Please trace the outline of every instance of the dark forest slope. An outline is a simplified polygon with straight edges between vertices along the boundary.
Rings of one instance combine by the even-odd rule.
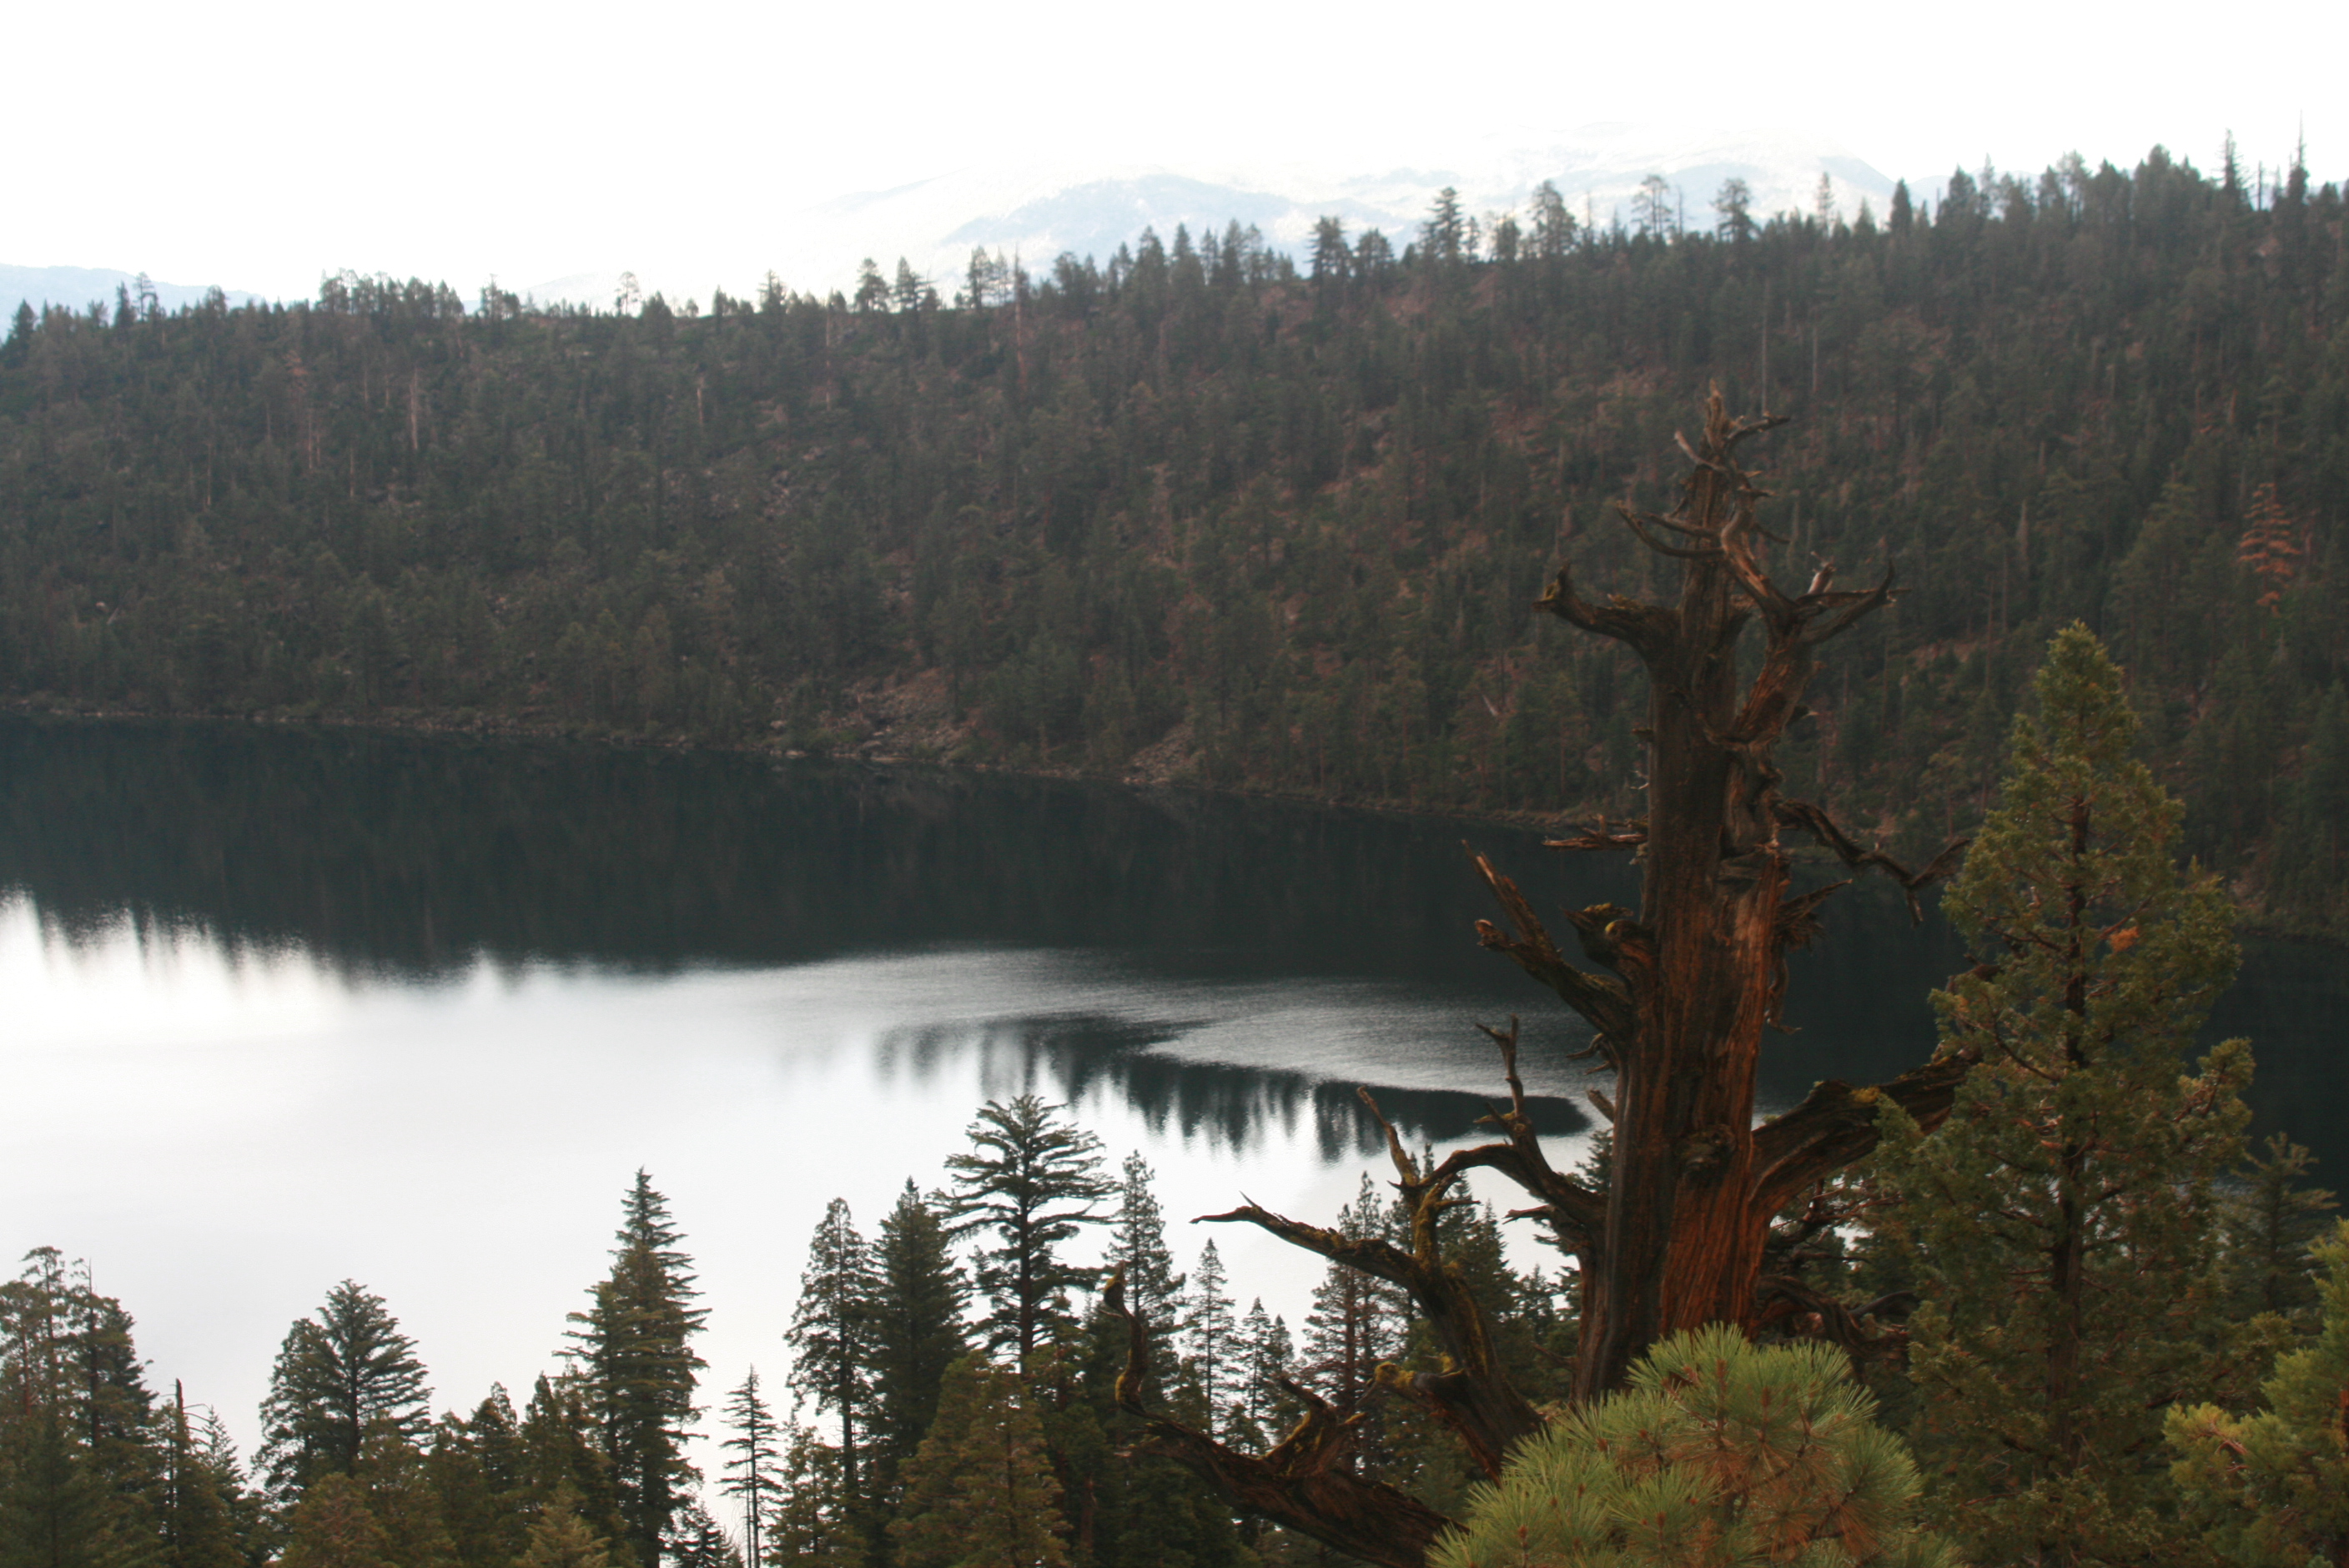
[[[2192,845],[2280,922],[2341,923],[2349,790],[2349,615],[2335,587],[2349,525],[2349,263],[2341,193],[2293,181],[2267,199],[2155,154],[2138,168],[1956,181],[1940,209],[1830,224],[1785,219],[1734,237],[1631,236],[1433,224],[1408,251],[1324,241],[1308,277],[1237,232],[999,281],[975,305],[871,294],[864,309],[785,294],[629,315],[531,313],[499,296],[467,313],[449,290],[346,279],[311,306],[21,317],[0,356],[0,696],[38,706],[532,725],[628,735],[915,751],[1464,810],[1634,808],[1640,679],[1617,650],[1537,623],[1527,608],[1561,550],[1594,586],[1642,587],[1654,564],[1610,518],[1617,499],[1664,504],[1672,435],[1707,384],[1797,418],[1772,442],[1789,573],[1826,554],[1852,579],[1894,557],[1913,594],[1837,647],[1787,764],[1797,788],[1914,847],[1975,815],[2017,691],[2054,625],[2085,617],[2132,668],[2158,761],[2192,802]]]

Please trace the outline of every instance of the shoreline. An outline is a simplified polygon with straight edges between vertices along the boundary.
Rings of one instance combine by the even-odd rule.
[[[1380,816],[1420,818],[1535,831],[1556,831],[1576,824],[1577,812],[1517,810],[1479,811],[1420,806],[1405,801],[1365,801],[1306,792],[1207,783],[1177,769],[1146,767],[1114,775],[1077,768],[1019,767],[921,754],[922,748],[894,751],[870,739],[851,749],[792,748],[781,738],[761,743],[728,744],[705,740],[584,732],[574,727],[483,715],[458,718],[398,711],[366,718],[310,714],[160,713],[140,709],[84,709],[49,706],[17,697],[0,701],[0,713],[22,718],[95,723],[125,722],[238,725],[283,729],[343,730],[389,736],[551,741],[613,748],[863,764],[881,768],[926,768],[949,772],[1102,785],[1133,789],[1180,789],[1209,796],[1271,801]],[[2238,904],[2238,935],[2349,950],[2349,933],[2305,929],[2267,921]],[[1796,865],[1835,865],[1834,855],[1806,844],[1788,850]],[[1136,754],[1136,759],[1164,751],[1186,725]]]

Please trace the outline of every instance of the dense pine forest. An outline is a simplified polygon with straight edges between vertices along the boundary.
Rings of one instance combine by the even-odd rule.
[[[1852,637],[1781,757],[1794,789],[1909,854],[1980,818],[2025,674],[2055,625],[2084,620],[2131,672],[2147,758],[2189,803],[2189,847],[2273,926],[2341,929],[2349,913],[2339,822],[2349,807],[2349,614],[2333,586],[2349,513],[2349,242],[2338,188],[2196,169],[2157,150],[2131,171],[2068,161],[2037,177],[1958,173],[1940,201],[1762,219],[1725,188],[1707,232],[1682,232],[1661,199],[1630,228],[1588,229],[1547,189],[1526,213],[1471,215],[1443,201],[1414,236],[1322,229],[1300,263],[1235,226],[1029,270],[980,254],[960,280],[867,272],[854,299],[790,293],[543,311],[508,295],[346,275],[293,307],[21,311],[0,355],[0,693],[26,707],[533,728],[1154,778],[1461,812],[1631,809],[1643,683],[1616,650],[1540,624],[1528,606],[1561,554],[1588,583],[1640,592],[1659,569],[1613,511],[1661,501],[1672,434],[1709,383],[1737,407],[1794,416],[1769,444],[1782,572],[1832,559],[1848,584],[1896,565],[1909,594]]]
[[[1153,1350],[1174,1408],[1232,1441],[1264,1447],[1299,1413],[1291,1378],[1345,1403],[1365,1400],[1380,1361],[1426,1348],[1402,1296],[1333,1263],[1296,1330],[1253,1300],[1243,1309],[1211,1239],[1178,1268],[1144,1160],[1131,1154],[1112,1171],[1098,1140],[1034,1096],[984,1106],[939,1190],[906,1188],[868,1237],[836,1199],[809,1241],[799,1298],[772,1376],[711,1388],[694,1343],[706,1316],[683,1229],[643,1171],[626,1193],[608,1270],[548,1336],[564,1359],[521,1390],[435,1390],[390,1302],[347,1279],[287,1330],[260,1415],[261,1448],[241,1456],[219,1414],[179,1387],[159,1391],[137,1351],[132,1315],[56,1252],[36,1252],[0,1299],[0,1563],[107,1568],[655,1568],[1001,1563],[1219,1566],[1314,1559],[1309,1546],[1232,1512],[1171,1461],[1123,1458],[1141,1429],[1113,1401],[1128,1336],[1095,1298],[1102,1270],[1073,1262],[1072,1250],[1123,1270],[1129,1299],[1154,1322]],[[1537,1387],[1551,1387],[1569,1332],[1554,1277],[1520,1274],[1505,1261],[1495,1214],[1463,1210],[1449,1222],[1457,1256],[1499,1315],[1509,1357]],[[1365,1461],[1403,1469],[1438,1502],[1456,1506],[1468,1478],[1431,1419],[1381,1407],[1366,1431]],[[1338,1222],[1366,1236],[1391,1233],[1398,1214],[1368,1180]],[[693,1436],[718,1462],[694,1464]]]

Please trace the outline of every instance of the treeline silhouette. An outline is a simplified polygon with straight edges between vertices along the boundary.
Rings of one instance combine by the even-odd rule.
[[[1662,503],[1661,454],[1702,387],[1796,418],[1771,441],[1784,560],[1835,559],[1848,581],[1896,560],[1910,596],[1854,634],[1785,759],[1795,788],[1912,851],[1979,816],[2024,671],[2054,624],[2085,618],[2133,672],[2152,756],[2189,802],[2191,847],[2280,924],[2337,925],[2349,914],[2339,823],[2349,810],[2349,614],[2331,583],[2349,504],[2349,272],[2342,193],[2294,169],[2273,189],[2155,151],[2130,171],[2069,160],[2038,177],[1956,174],[1939,204],[1757,220],[1731,200],[1717,232],[1578,228],[1558,202],[1473,224],[1448,201],[1407,244],[1326,224],[1300,265],[1237,227],[1026,272],[979,258],[947,304],[917,278],[822,300],[783,289],[612,313],[534,307],[492,290],[470,311],[448,287],[345,276],[296,306],[21,312],[0,355],[0,691],[34,707],[499,725],[1143,775],[1453,810],[1636,809],[1644,687],[1612,649],[1554,633],[1529,606],[1561,554],[1594,586],[1640,590],[1655,568],[1612,516],[1615,502]]]

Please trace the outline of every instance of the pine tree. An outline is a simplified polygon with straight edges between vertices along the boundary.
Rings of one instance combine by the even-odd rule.
[[[2172,1478],[2186,1499],[2189,1523],[2202,1532],[2227,1561],[2251,1568],[2313,1568],[2349,1562],[2349,1431],[2344,1431],[2344,1412],[2349,1406],[2349,1222],[2343,1222],[2315,1251],[2326,1268],[2321,1327],[2312,1342],[2280,1357],[2261,1389],[2259,1413],[2235,1417],[2209,1403],[2168,1411],[2164,1432],[2177,1458]]]
[[[842,1489],[838,1452],[823,1443],[813,1429],[795,1422],[789,1428],[781,1473],[782,1497],[772,1521],[767,1562],[793,1568],[861,1568],[869,1559],[866,1542],[852,1515],[852,1503]]]
[[[524,1549],[515,1560],[515,1568],[620,1568],[608,1542],[597,1534],[580,1515],[578,1493],[566,1488],[559,1491],[531,1522]]]
[[[947,1212],[953,1235],[985,1237],[977,1250],[976,1284],[993,1307],[982,1326],[992,1346],[1010,1349],[1023,1365],[1052,1330],[1073,1321],[1063,1298],[1068,1288],[1091,1284],[1093,1274],[1063,1262],[1057,1249],[1086,1226],[1110,1222],[1093,1205],[1117,1189],[1101,1175],[1100,1141],[1094,1135],[1055,1119],[1060,1109],[1030,1093],[1006,1105],[989,1100],[967,1131],[974,1150],[947,1157],[953,1189]]]
[[[22,1276],[0,1286],[0,1566],[14,1568],[104,1568],[140,1530],[137,1496],[118,1491],[109,1472],[122,1466],[105,1464],[107,1398],[100,1368],[119,1357],[95,1352],[92,1326],[110,1324],[120,1309],[89,1289],[86,1267],[77,1278],[56,1248],[37,1248],[28,1254]]]
[[[1812,1568],[1958,1568],[1947,1544],[1916,1528],[1917,1469],[1897,1438],[1874,1422],[1873,1399],[1851,1379],[1842,1354],[1817,1343],[1760,1349],[1729,1326],[1718,1325],[1661,1340],[1635,1365],[1625,1390],[1568,1412],[1516,1449],[1497,1484],[1477,1486],[1463,1529],[1438,1542],[1430,1568],[1753,1568],[1797,1563]]]
[[[529,1523],[522,1484],[525,1468],[519,1420],[503,1387],[495,1385],[469,1418],[448,1414],[437,1427],[427,1461],[455,1555],[468,1568],[492,1568],[517,1558],[525,1546]]]
[[[698,1499],[685,1499],[677,1511],[666,1555],[672,1568],[747,1568],[742,1553]]]
[[[352,1476],[365,1488],[368,1510],[383,1532],[387,1555],[402,1568],[460,1568],[457,1553],[426,1456],[390,1417],[378,1417],[368,1425]]]
[[[542,1374],[523,1411],[517,1433],[519,1473],[517,1491],[525,1511],[535,1513],[559,1508],[576,1511],[594,1534],[608,1541],[620,1541],[626,1528],[620,1512],[618,1484],[611,1459],[605,1453],[582,1376],[574,1372],[553,1379]]]
[[[2237,962],[2225,897],[2207,877],[2179,875],[2169,849],[2180,812],[2130,751],[2136,730],[2118,670],[2083,626],[2059,632],[2035,682],[2036,712],[2018,717],[2002,790],[1944,904],[1985,962],[1935,997],[1944,1051],[1979,1055],[1947,1123],[1929,1139],[1888,1109],[1894,1134],[1878,1165],[1888,1206],[1879,1225],[1927,1296],[1912,1327],[1911,1370],[1920,1401],[1912,1438],[1936,1482],[1931,1513],[1982,1560],[2073,1564],[2168,1560],[2190,1545],[2166,1514],[2158,1455],[2161,1407],[2220,1387],[2231,1346],[2214,1184],[2239,1156],[2249,1055],[2240,1041],[2220,1047],[2189,1077],[2183,1053]]]
[[[182,1387],[175,1384],[173,1400],[167,1413],[167,1459],[158,1520],[160,1540],[160,1568],[244,1568],[233,1499],[241,1487],[241,1479],[232,1467],[224,1470],[208,1449],[198,1428],[191,1423]]]
[[[2320,1295],[2312,1274],[2311,1248],[2330,1228],[2329,1214],[2336,1206],[2332,1191],[2302,1184],[2314,1161],[2311,1152],[2279,1131],[2266,1140],[2264,1156],[2254,1154],[2247,1161],[2248,1171],[2228,1202],[2229,1251],[2236,1276],[2234,1309],[2240,1316],[2267,1312],[2303,1323],[2313,1316]]]
[[[1241,1352],[1232,1311],[1234,1303],[1225,1290],[1226,1276],[1213,1239],[1205,1242],[1191,1287],[1185,1296],[1182,1343],[1185,1370],[1197,1390],[1211,1430],[1227,1425],[1227,1407],[1241,1392]]]
[[[1155,1172],[1139,1151],[1129,1153],[1121,1166],[1120,1202],[1107,1257],[1109,1266],[1124,1270],[1128,1303],[1161,1334],[1174,1327],[1176,1303],[1185,1284],[1184,1276],[1174,1273],[1172,1254],[1166,1243],[1163,1212],[1153,1189]]]
[[[1247,1432],[1235,1434],[1237,1441],[1268,1444],[1279,1435],[1275,1429],[1295,1403],[1279,1387],[1280,1380],[1290,1377],[1294,1351],[1284,1317],[1268,1314],[1260,1297],[1254,1299],[1240,1326],[1238,1344],[1243,1376],[1241,1407]]]
[[[852,1222],[848,1205],[837,1197],[831,1202],[812,1239],[793,1320],[786,1337],[794,1356],[788,1383],[801,1399],[838,1419],[842,1489],[853,1501],[864,1498],[860,1461],[871,1420],[869,1365],[872,1348],[874,1279],[869,1250]]]
[[[1058,1485],[1045,1451],[1042,1428],[1026,1380],[1018,1373],[972,1355],[958,1361],[946,1378],[937,1418],[907,1472],[904,1503],[892,1528],[898,1568],[1062,1568],[1067,1560]]]
[[[287,1518],[286,1547],[278,1560],[277,1568],[408,1568],[394,1559],[385,1532],[369,1509],[364,1487],[347,1471],[329,1470],[319,1473],[306,1488]]]
[[[872,1302],[868,1367],[872,1390],[873,1497],[885,1506],[895,1501],[901,1467],[914,1457],[936,1414],[941,1382],[947,1368],[967,1351],[961,1317],[966,1288],[960,1269],[951,1256],[946,1228],[936,1209],[920,1196],[909,1179],[894,1209],[882,1220],[874,1256],[875,1289]]]
[[[1299,1370],[1302,1377],[1318,1384],[1322,1397],[1340,1406],[1356,1406],[1369,1394],[1378,1363],[1391,1357],[1402,1347],[1399,1305],[1392,1288],[1360,1272],[1332,1261],[1314,1293],[1312,1308],[1306,1319]],[[1350,1237],[1383,1234],[1387,1212],[1369,1175],[1365,1172],[1355,1202],[1340,1212],[1338,1230]]]
[[[664,1199],[640,1170],[626,1200],[610,1274],[593,1289],[589,1309],[572,1315],[572,1338],[585,1398],[597,1425],[602,1450],[610,1462],[622,1530],[619,1545],[645,1568],[656,1568],[673,1516],[696,1472],[683,1452],[698,1411],[693,1402],[698,1374],[706,1365],[691,1346],[708,1313],[689,1305],[698,1295],[689,1261],[682,1252]]]
[[[271,1495],[281,1507],[290,1507],[321,1475],[351,1473],[369,1429],[384,1421],[411,1444],[425,1433],[429,1418],[425,1369],[381,1298],[349,1279],[336,1285],[315,1316],[295,1320],[280,1348],[261,1412],[264,1442],[258,1458]]]
[[[744,1554],[753,1568],[763,1563],[762,1544],[765,1522],[781,1491],[774,1418],[760,1391],[755,1366],[730,1398],[724,1412],[731,1434],[721,1446],[729,1452],[721,1491],[736,1500],[742,1514]]]

